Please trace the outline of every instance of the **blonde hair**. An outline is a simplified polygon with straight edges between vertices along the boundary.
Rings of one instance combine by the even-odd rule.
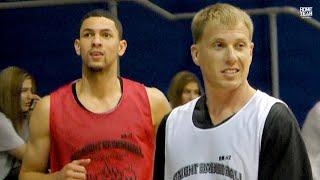
[[[208,6],[205,8],[197,12],[192,21],[191,27],[193,39],[193,43],[197,43],[201,38],[205,27],[209,22],[214,24],[215,25],[223,25],[229,27],[235,26],[239,24],[239,23],[243,23],[247,28],[249,32],[249,36],[251,40],[252,39],[253,33],[253,24],[251,19],[249,15],[244,11],[239,8],[236,7],[229,4],[223,3],[216,3],[216,4]]]
[[[25,116],[21,108],[21,91],[22,85],[25,79],[31,79],[32,83],[32,91],[34,92],[36,91],[34,78],[26,71],[18,67],[12,66],[11,66],[4,69],[0,72],[0,111],[6,115],[6,117],[10,119],[16,131],[21,135],[23,126],[23,121]]]
[[[188,71],[182,71],[175,74],[175,75],[172,79],[169,86],[167,96],[172,108],[176,107],[182,104],[182,94],[185,87],[188,83],[193,82],[197,83],[199,90],[199,94],[201,95],[203,90],[200,82],[196,75]]]

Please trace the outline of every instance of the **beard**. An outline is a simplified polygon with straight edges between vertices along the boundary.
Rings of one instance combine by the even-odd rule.
[[[93,66],[89,66],[88,68],[90,72],[94,73],[101,72],[103,69],[103,67]]]
[[[85,65],[86,67],[89,71],[90,72],[95,73],[102,72],[105,67],[105,66],[104,62],[103,64],[97,63],[99,64],[93,63],[88,63]]]

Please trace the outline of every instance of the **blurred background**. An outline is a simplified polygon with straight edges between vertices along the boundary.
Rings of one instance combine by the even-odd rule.
[[[190,53],[190,47],[192,40],[190,25],[192,16],[176,20],[170,20],[134,1],[117,1],[115,6],[110,7],[110,1],[100,2],[93,0],[88,3],[84,3],[72,4],[72,0],[68,0],[62,5],[42,5],[38,7],[26,7],[25,3],[33,1],[27,1],[1,0],[0,5],[0,70],[8,66],[15,65],[23,68],[32,73],[37,81],[38,91],[41,96],[46,95],[58,87],[80,77],[81,73],[81,58],[75,54],[73,44],[79,30],[79,21],[85,13],[95,8],[116,9],[124,28],[124,37],[128,42],[128,47],[126,53],[120,60],[120,75],[141,82],[146,85],[156,87],[166,94],[171,77],[180,70],[188,70],[193,72],[201,79],[200,69],[193,64]],[[285,101],[293,111],[301,126],[308,111],[320,98],[320,73],[319,69],[320,65],[319,57],[320,47],[320,30],[296,16],[289,14],[281,13],[276,16],[278,53],[279,81],[279,98]],[[275,93],[272,90],[270,39],[269,19],[267,15],[252,15],[255,28],[253,40],[255,44],[253,60],[249,77],[249,82],[256,88],[266,92],[271,95]],[[312,18],[320,21],[320,0],[226,0],[221,2],[230,3],[244,9],[250,9],[291,6],[299,11],[301,7],[312,7]],[[188,13],[193,13],[206,6],[218,2],[217,0],[150,0],[149,3],[153,3],[154,7],[161,8],[173,14]],[[21,4],[19,8],[12,7]]]

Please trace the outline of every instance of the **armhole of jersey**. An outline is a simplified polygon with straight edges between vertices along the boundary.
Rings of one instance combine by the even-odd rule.
[[[166,124],[169,114],[165,115],[160,124],[158,130],[156,140],[156,149],[155,154],[154,171],[154,180],[163,180],[164,178],[165,157],[165,147],[166,129]]]

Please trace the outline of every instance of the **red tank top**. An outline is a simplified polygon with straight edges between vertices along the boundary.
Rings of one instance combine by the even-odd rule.
[[[152,124],[150,105],[145,88],[142,84],[126,79],[122,78],[123,86],[123,91],[122,96],[117,106],[108,112],[102,113],[94,113],[87,110],[78,104],[72,92],[72,83],[62,87],[50,94],[50,132],[51,136],[50,157],[50,165],[52,172],[62,169],[64,165],[72,161],[72,160],[90,158],[91,162],[86,166],[87,174],[87,179],[132,179],[147,180],[152,179],[153,173],[153,165],[155,144],[154,141],[154,128]]]

